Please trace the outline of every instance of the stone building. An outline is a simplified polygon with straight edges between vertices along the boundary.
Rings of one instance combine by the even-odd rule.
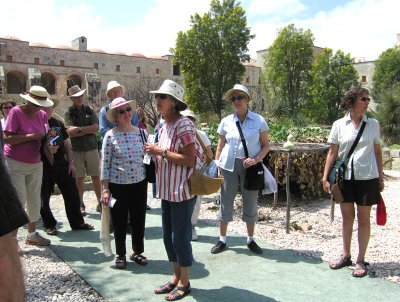
[[[29,90],[31,86],[36,84],[44,86],[50,94],[61,96],[67,96],[69,87],[76,85],[87,89],[87,98],[93,107],[99,107],[105,100],[105,92],[107,83],[111,80],[116,80],[125,86],[129,92],[139,85],[149,90],[158,88],[162,81],[168,78],[180,83],[182,82],[179,66],[173,64],[172,56],[148,57],[138,53],[126,54],[121,52],[107,53],[100,49],[87,49],[87,38],[82,36],[72,41],[71,46],[64,45],[53,47],[40,43],[32,43],[11,37],[0,38],[0,94],[17,95],[22,92]],[[259,92],[260,68],[253,63],[245,63],[246,72],[243,81],[253,91]]]

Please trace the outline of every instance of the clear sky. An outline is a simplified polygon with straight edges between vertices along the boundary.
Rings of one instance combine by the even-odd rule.
[[[169,54],[169,49],[174,47],[178,31],[187,31],[190,27],[190,16],[197,12],[201,15],[209,10],[211,0],[116,0],[112,1],[94,0],[2,0],[0,8],[0,37],[13,36],[25,41],[44,43],[52,47],[60,45],[70,45],[72,40],[84,35],[88,40],[88,49],[98,48],[108,52],[121,51],[127,54],[140,53],[149,56]],[[297,28],[310,29],[314,35],[314,45],[321,47],[328,47],[335,50],[340,49],[356,58],[362,57],[368,60],[375,60],[385,50],[395,45],[400,28],[400,1],[396,0],[242,0],[241,5],[245,9],[249,27],[256,36],[249,44],[249,52],[252,58],[256,58],[256,51],[268,48],[277,36],[279,29],[291,23],[295,24]]]

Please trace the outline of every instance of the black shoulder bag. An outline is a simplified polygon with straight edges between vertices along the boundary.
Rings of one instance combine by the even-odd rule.
[[[343,181],[346,167],[350,158],[356,147],[360,139],[366,125],[366,121],[363,121],[362,125],[353,144],[346,157],[342,160],[336,160],[334,165],[331,170],[329,174],[328,181],[330,182],[331,186],[337,182],[339,186],[340,189],[343,189]]]
[[[264,169],[261,162],[258,162],[257,164],[249,167],[245,169],[245,171],[244,188],[248,190],[260,190],[264,189]],[[250,157],[249,156],[248,151],[246,144],[246,141],[243,134],[239,121],[236,121],[236,125],[238,129],[246,158]]]
[[[156,181],[155,162],[152,160],[151,159],[149,164],[144,164],[145,166],[146,175],[146,179],[148,183],[155,183]],[[141,129],[139,129],[143,145],[147,140],[143,130]]]

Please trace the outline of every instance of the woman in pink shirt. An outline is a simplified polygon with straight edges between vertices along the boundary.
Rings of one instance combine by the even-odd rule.
[[[166,294],[165,299],[170,301],[179,300],[191,292],[191,286],[189,280],[189,269],[193,261],[191,241],[191,218],[196,198],[189,193],[189,179],[197,162],[196,157],[201,158],[200,147],[196,144],[195,129],[194,124],[186,117],[179,113],[188,107],[183,101],[184,90],[181,86],[170,80],[165,80],[161,87],[156,91],[150,91],[155,94],[157,110],[164,118],[165,124],[160,130],[158,144],[145,143],[145,152],[156,157],[156,171],[157,197],[161,199],[162,209],[163,241],[169,260],[173,265],[173,275],[170,281],[154,290],[156,294]]]
[[[49,107],[54,104],[49,98],[46,89],[40,86],[32,86],[29,93],[19,95],[27,101],[25,104],[13,107],[10,111],[7,118],[4,129],[4,153],[9,173],[21,202],[24,207],[26,206],[28,216],[30,221],[28,224],[28,234],[25,240],[26,244],[45,246],[50,244],[50,240],[43,238],[40,234],[36,232],[36,222],[40,219],[42,174],[43,170],[40,154],[40,148],[43,140],[46,136],[48,127],[48,121],[46,113],[41,111],[41,107]],[[51,157],[51,148],[46,142],[46,148],[47,152]]]

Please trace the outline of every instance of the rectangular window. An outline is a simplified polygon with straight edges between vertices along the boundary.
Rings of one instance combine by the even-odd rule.
[[[12,56],[11,55],[7,55],[7,62],[12,62]]]
[[[367,77],[364,75],[363,74],[361,81],[364,83],[368,82],[367,81]]]
[[[120,70],[120,65],[116,65],[116,71],[119,72]]]
[[[65,61],[64,60],[60,60],[60,66],[65,66]]]
[[[39,64],[39,58],[34,58],[34,64]]]
[[[98,63],[94,63],[94,69],[98,69],[99,66]]]
[[[141,68],[139,67],[136,68],[136,73],[141,73]]]
[[[160,69],[157,68],[156,70],[156,74],[159,75],[160,73]]]
[[[251,82],[249,81],[249,77],[246,77],[246,83],[247,83]]]
[[[175,64],[177,65],[173,65],[173,75],[175,76],[179,76],[181,75],[180,71],[180,67],[179,64]]]

